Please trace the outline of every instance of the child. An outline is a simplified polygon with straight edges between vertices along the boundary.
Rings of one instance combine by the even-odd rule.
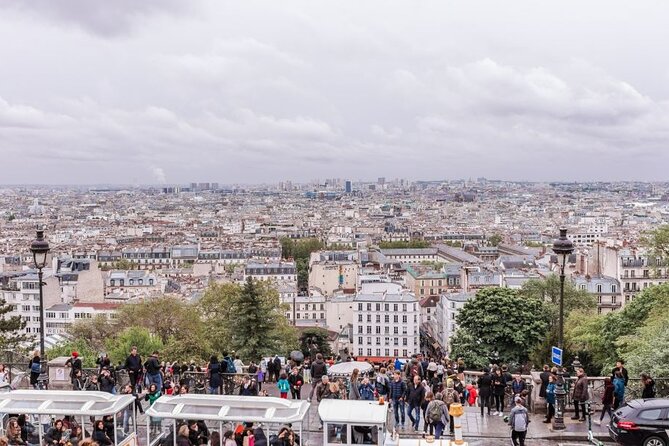
[[[290,385],[287,379],[287,376],[285,372],[281,372],[280,378],[277,384],[277,386],[280,392],[280,398],[284,399],[288,399],[287,395],[290,389]]]
[[[466,388],[468,392],[467,403],[468,401],[469,406],[475,407],[477,404],[478,393],[475,385],[469,384],[468,384]]]

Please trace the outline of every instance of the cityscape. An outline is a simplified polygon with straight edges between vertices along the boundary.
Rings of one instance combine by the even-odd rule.
[[[0,4],[0,369],[0,446],[338,446],[358,444],[389,446],[605,445],[669,446],[669,143],[668,5],[649,0],[626,4],[602,2],[546,4],[522,0],[509,4],[487,0],[394,2],[226,1],[8,1]]]

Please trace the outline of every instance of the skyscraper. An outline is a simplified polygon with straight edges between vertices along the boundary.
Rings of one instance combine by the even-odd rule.
[[[346,180],[345,183],[345,192],[347,193],[351,193],[352,191],[352,183],[350,180]]]

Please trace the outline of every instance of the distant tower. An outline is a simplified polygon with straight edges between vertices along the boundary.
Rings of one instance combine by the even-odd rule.
[[[345,192],[348,194],[352,193],[352,183],[350,180],[346,180],[345,185]]]

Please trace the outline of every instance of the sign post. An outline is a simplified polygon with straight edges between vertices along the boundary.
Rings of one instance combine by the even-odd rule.
[[[552,349],[552,361],[556,366],[561,367],[563,362],[563,351],[562,349],[555,346],[553,346]]]

